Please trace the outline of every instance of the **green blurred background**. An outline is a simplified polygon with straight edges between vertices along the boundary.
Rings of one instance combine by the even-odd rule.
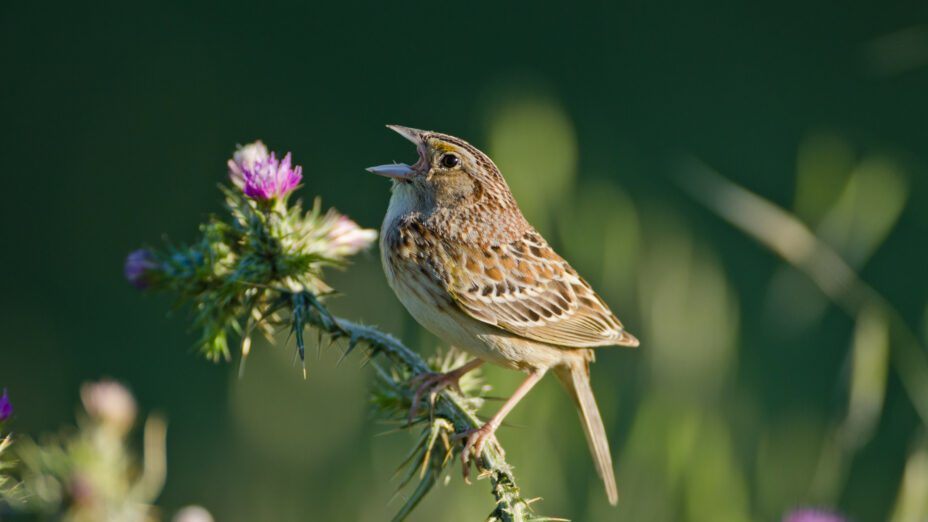
[[[438,130],[466,138],[496,159],[531,222],[597,288],[643,345],[637,350],[604,349],[593,369],[593,382],[612,441],[623,499],[617,509],[607,505],[570,401],[549,378],[518,407],[499,436],[528,496],[544,496],[538,511],[579,520],[668,521],[771,521],[798,504],[832,507],[856,521],[925,520],[928,470],[924,426],[888,355],[898,334],[882,310],[848,314],[766,248],[691,199],[676,181],[700,163],[792,212],[848,261],[897,311],[923,347],[928,336],[928,187],[925,164],[928,141],[928,5],[922,1],[836,3],[813,1],[770,4],[641,2],[548,5],[503,3],[230,3],[146,2],[98,4],[7,2],[0,13],[0,102],[3,191],[0,379],[17,407],[13,430],[35,434],[73,422],[80,382],[109,375],[130,385],[144,410],[168,415],[168,483],[159,502],[167,514],[188,503],[204,504],[220,521],[287,520],[386,520],[399,506],[390,476],[413,439],[404,433],[383,436],[366,403],[370,372],[356,356],[336,367],[337,352],[312,352],[305,383],[288,348],[258,343],[240,380],[236,364],[211,364],[196,355],[185,314],[168,314],[169,298],[140,295],[121,278],[124,255],[139,245],[194,238],[197,223],[221,207],[217,188],[234,145],[259,138],[305,167],[304,200],[316,195],[368,227],[378,228],[388,201],[388,182],[363,172],[366,165],[415,160],[413,148],[383,127],[387,122]],[[331,302],[337,313],[378,325],[428,353],[440,345],[409,318],[385,284],[376,251],[330,279],[345,296]],[[463,486],[456,468],[447,487],[438,486],[412,518],[418,520],[480,521],[491,509],[487,483]],[[520,375],[491,368],[486,376],[500,396],[514,389]]]

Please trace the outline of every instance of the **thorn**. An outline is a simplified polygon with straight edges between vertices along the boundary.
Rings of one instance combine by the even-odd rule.
[[[345,349],[347,350],[342,351],[342,353],[336,363],[336,367],[340,366],[342,362],[346,359],[350,352],[350,350]]]
[[[363,368],[367,366],[373,359],[373,354],[368,354],[362,359],[360,367]]]
[[[305,361],[302,369],[303,373],[303,376],[304,380],[307,380],[307,370],[305,366]]]
[[[359,341],[356,336],[352,334],[348,341],[346,350],[343,354],[342,359],[348,356],[358,345]]]

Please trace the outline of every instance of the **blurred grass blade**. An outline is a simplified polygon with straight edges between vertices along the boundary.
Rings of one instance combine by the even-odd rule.
[[[891,338],[890,353],[894,368],[898,373],[909,398],[917,411],[924,425],[928,427],[928,357],[913,331],[894,307],[861,279],[849,265],[830,247],[813,234],[800,220],[782,208],[728,180],[697,159],[692,158],[684,163],[684,168],[678,177],[678,182],[691,196],[730,223],[750,235],[807,275],[829,299],[855,319],[868,306],[877,306],[888,319]]]
[[[851,304],[851,309],[855,309],[863,296],[851,296],[850,290],[860,290],[859,285],[855,285],[856,275],[849,265],[829,247],[820,241],[803,223],[783,209],[724,178],[698,160],[692,159],[687,165],[686,175],[677,177],[681,184],[692,196],[725,219],[753,237],[807,274],[822,290],[825,294],[834,299],[842,306]]]
[[[164,488],[167,471],[166,440],[167,424],[164,418],[157,415],[152,415],[146,419],[144,427],[144,437],[143,442],[144,446],[142,475],[134,487],[132,498],[146,502],[153,502]]]
[[[879,420],[883,405],[887,381],[889,354],[889,325],[882,311],[877,306],[868,306],[859,314],[855,327],[852,351],[852,366],[848,414],[841,431],[845,442],[854,448],[858,448],[870,438]]]
[[[912,452],[907,460],[902,481],[892,516],[891,522],[923,522],[928,519],[928,449],[923,438],[917,448]]]
[[[831,133],[817,131],[806,136],[799,145],[797,156],[794,208],[798,217],[809,223],[818,223],[827,211],[834,206],[847,182],[856,160],[853,149],[844,139]]]
[[[883,157],[872,157],[864,160],[854,169],[834,205],[830,208],[817,228],[818,235],[836,249],[851,266],[859,268],[869,259],[895,226],[907,200],[908,185],[902,171],[893,161]]]

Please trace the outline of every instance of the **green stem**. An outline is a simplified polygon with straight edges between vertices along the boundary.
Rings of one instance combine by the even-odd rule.
[[[393,336],[371,327],[340,318],[331,317],[327,311],[315,298],[304,294],[302,298],[310,302],[316,313],[307,313],[305,319],[307,323],[336,338],[344,337],[349,340],[349,351],[362,342],[371,349],[373,355],[379,354],[407,368],[412,375],[426,374],[432,371],[424,359]],[[507,463],[501,450],[488,443],[481,451],[477,461],[478,466],[490,479],[497,507],[487,520],[497,522],[527,522],[532,519],[529,504],[521,495],[511,466]],[[452,422],[458,434],[480,428],[483,424],[475,411],[468,407],[456,393],[448,390],[442,390],[435,406],[437,413]],[[406,383],[395,383],[400,387],[406,388]],[[406,390],[412,396],[413,390]]]

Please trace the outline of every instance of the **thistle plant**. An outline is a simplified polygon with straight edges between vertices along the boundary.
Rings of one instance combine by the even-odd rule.
[[[344,265],[345,258],[368,246],[377,235],[374,231],[361,229],[352,221],[334,211],[322,213],[318,200],[309,211],[304,212],[299,202],[288,206],[288,197],[301,180],[301,167],[292,167],[289,153],[280,162],[260,141],[240,148],[229,162],[229,174],[233,187],[221,186],[230,220],[214,217],[200,227],[201,237],[197,242],[184,247],[168,246],[164,250],[140,249],[128,255],[125,266],[126,279],[136,287],[165,290],[177,296],[179,302],[191,304],[195,327],[201,331],[199,349],[209,360],[230,359],[229,338],[236,337],[243,355],[247,355],[252,335],[257,331],[270,335],[283,318],[278,312],[287,307],[282,298],[295,299],[302,291],[320,297],[332,291],[321,279],[322,267]],[[302,359],[304,348],[301,332],[295,330]]]
[[[69,429],[57,435],[46,436],[37,440],[18,436],[15,442],[9,434],[0,441],[0,515],[3,509],[71,522],[98,521],[147,522],[159,519],[154,503],[163,486],[166,472],[165,443],[165,421],[156,415],[148,417],[144,425],[144,454],[140,460],[130,448],[129,439],[137,417],[136,401],[128,390],[119,383],[106,380],[84,384],[80,392],[84,413],[78,417],[77,429]],[[5,393],[0,402],[0,413],[11,410]],[[7,453],[13,453],[16,457],[7,459]]]
[[[190,309],[194,326],[201,334],[197,342],[200,352],[211,361],[231,360],[232,346],[237,346],[243,362],[249,354],[253,336],[262,334],[270,340],[278,330],[290,332],[305,373],[305,335],[344,345],[344,357],[362,345],[375,369],[376,380],[371,401],[377,413],[405,429],[418,430],[414,447],[402,461],[401,488],[415,480],[413,491],[393,520],[404,519],[463,451],[460,435],[483,425],[476,413],[482,403],[482,385],[474,379],[463,379],[459,390],[444,389],[408,417],[419,381],[433,372],[451,369],[459,355],[451,353],[428,362],[391,336],[375,328],[332,316],[323,303],[334,291],[324,280],[324,268],[346,266],[348,258],[369,246],[376,239],[376,231],[363,228],[334,210],[323,211],[318,200],[305,212],[299,201],[289,201],[302,178],[302,168],[293,164],[289,152],[281,160],[260,141],[238,148],[227,164],[231,185],[219,185],[225,200],[225,217],[214,216],[200,227],[200,238],[190,245],[140,249],[127,256],[125,271],[128,282],[139,288],[166,292]],[[498,445],[488,444],[475,459],[479,478],[488,478],[497,504],[487,520],[500,521],[543,520],[532,517],[529,500],[522,497],[511,469]]]
[[[6,390],[0,398],[0,518],[11,513],[67,522],[158,522],[160,511],[154,504],[163,487],[166,474],[165,438],[166,422],[158,415],[149,416],[144,423],[144,453],[139,457],[131,448],[130,440],[138,413],[134,396],[122,385],[112,380],[84,383],[80,391],[83,413],[78,415],[77,429],[70,427],[58,434],[46,435],[37,439],[21,436],[14,437],[7,429],[13,409]],[[199,506],[190,506],[175,513],[174,522],[212,522],[209,512]]]

